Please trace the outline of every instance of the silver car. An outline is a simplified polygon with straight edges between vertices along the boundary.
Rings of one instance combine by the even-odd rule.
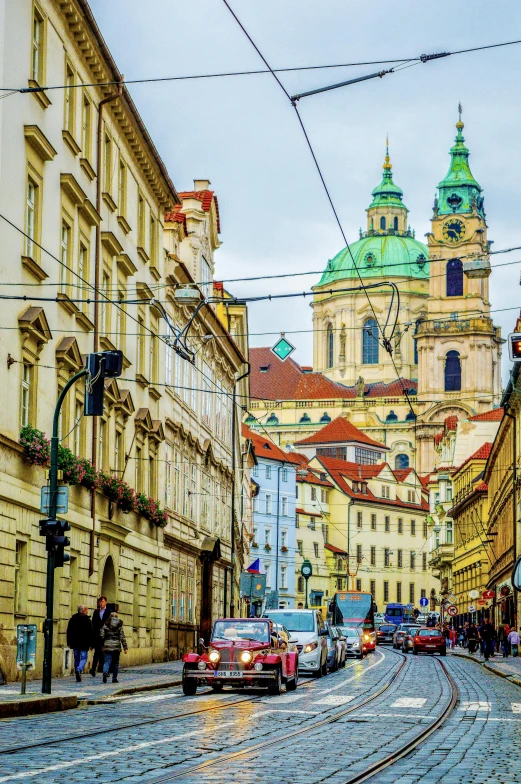
[[[398,626],[393,635],[393,639],[392,643],[394,649],[401,649],[402,647],[403,640],[409,629],[418,627],[418,624],[407,623],[403,623]]]
[[[407,653],[413,650],[413,640],[415,635],[417,631],[422,626],[410,626],[406,633],[403,637],[402,642],[402,651]]]

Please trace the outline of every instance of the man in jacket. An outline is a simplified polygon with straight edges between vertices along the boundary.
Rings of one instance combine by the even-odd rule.
[[[94,632],[94,652],[90,674],[95,677],[97,667],[99,672],[103,672],[104,659],[103,648],[103,642],[100,635],[101,627],[109,621],[110,612],[107,606],[107,598],[104,596],[100,596],[97,602],[97,608],[94,612],[92,618],[92,624]]]
[[[88,615],[88,609],[86,605],[79,605],[77,613],[73,615],[69,621],[67,629],[67,646],[73,650],[75,674],[77,682],[81,682],[81,675],[86,664],[89,650],[94,646],[94,637],[91,619]]]
[[[486,661],[488,661],[489,657],[493,654],[493,642],[495,635],[495,629],[489,618],[485,618],[482,625],[478,629],[480,639],[483,644],[483,654]]]
[[[112,683],[118,683],[119,661],[122,647],[126,655],[128,648],[125,636],[123,630],[123,624],[116,612],[111,612],[109,618],[108,623],[102,626],[100,630],[100,635],[103,642],[104,663],[103,672],[103,683],[107,682],[109,672],[110,668],[112,672]]]

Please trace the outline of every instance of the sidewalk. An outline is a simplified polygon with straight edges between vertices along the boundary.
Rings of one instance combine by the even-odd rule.
[[[54,678],[52,682],[52,696],[41,694],[41,679],[28,681],[26,695],[21,695],[21,682],[13,682],[0,687],[0,718],[31,713],[40,713],[56,710],[63,710],[75,707],[81,702],[91,704],[132,693],[176,686],[181,683],[182,661],[178,661],[155,663],[124,668],[120,670],[117,684],[108,683],[103,685],[102,675],[98,673],[94,679],[89,672],[84,672],[81,683],[77,683],[74,675],[62,678]]]
[[[472,655],[465,649],[457,647],[455,650],[447,650],[450,654],[474,660],[486,668],[492,670],[502,677],[507,678],[516,685],[521,686],[521,657],[515,657],[509,656],[504,658],[501,653],[497,653],[486,663],[483,657],[476,653]]]

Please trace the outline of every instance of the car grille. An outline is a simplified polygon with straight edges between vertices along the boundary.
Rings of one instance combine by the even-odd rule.
[[[220,650],[220,660],[218,666],[219,669],[241,670],[245,669],[244,664],[239,659],[240,655],[243,651],[243,649],[235,648],[233,649],[225,648]]]

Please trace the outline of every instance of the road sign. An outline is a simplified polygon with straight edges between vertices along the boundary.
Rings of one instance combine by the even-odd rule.
[[[265,597],[266,579],[266,574],[252,574],[248,572],[241,572],[240,579],[240,591],[244,597],[247,597],[251,599],[261,599]]]
[[[450,605],[447,609],[447,614],[452,617],[456,616],[458,614],[458,610],[457,606],[453,605]]]
[[[413,604],[407,604],[406,607],[406,609],[411,610],[413,609]]]
[[[475,606],[473,605],[469,605],[468,610],[471,613],[475,612],[476,610]]]
[[[457,600],[457,597],[453,594],[449,594],[449,596],[447,597],[450,604],[456,604]]]
[[[68,513],[68,503],[69,487],[65,485],[57,488],[56,496],[57,504],[56,514],[62,515]],[[50,487],[46,486],[41,488],[41,503],[40,512],[43,514],[50,515]]]
[[[281,337],[270,350],[283,362],[296,348],[282,335]]]
[[[482,594],[482,599],[489,600],[489,599],[493,599],[496,593],[492,590],[484,590]]]
[[[477,602],[478,605],[482,606],[487,605],[488,601],[489,600],[483,599],[478,599]]]
[[[474,589],[468,592],[470,593],[468,594],[471,599],[478,599],[480,594],[478,593],[480,592]]]
[[[422,597],[421,599],[420,597],[419,603],[421,607],[427,607],[429,602],[428,598],[426,597]]]

